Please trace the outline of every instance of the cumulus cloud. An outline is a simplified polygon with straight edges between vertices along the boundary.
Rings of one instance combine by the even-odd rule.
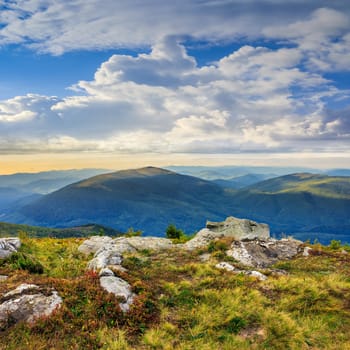
[[[324,71],[350,70],[350,18],[349,13],[337,11],[329,8],[319,8],[312,13],[309,18],[295,22],[285,26],[269,26],[262,31],[268,37],[273,38],[277,38],[290,41],[298,45],[298,49],[306,54],[307,64],[308,68]]]
[[[0,45],[12,43],[25,45],[41,52],[47,52],[58,54],[74,50],[89,50],[127,47],[132,48],[153,45],[163,37],[171,35],[184,36],[210,41],[225,40],[231,41],[236,38],[247,37],[255,38],[260,36],[266,26],[283,26],[291,24],[291,29],[309,31],[316,29],[322,33],[324,29],[333,30],[334,23],[338,22],[338,14],[316,12],[311,21],[299,20],[306,17],[314,10],[329,6],[329,0],[308,0],[307,2],[298,0],[230,0],[224,1],[202,0],[183,0],[175,1],[151,0],[147,1],[109,0],[100,1],[96,0],[75,0],[65,1],[43,0],[14,0],[0,3]],[[332,0],[331,5],[334,10],[349,15],[348,0]],[[331,15],[330,21],[324,18]]]
[[[89,151],[127,153],[189,153],[193,152],[210,153],[260,152],[293,152],[329,150],[342,151],[349,149],[349,110],[337,113],[327,110],[328,103],[347,96],[348,92],[337,89],[319,73],[302,69],[301,64],[305,58],[303,51],[296,47],[270,49],[260,46],[244,46],[217,61],[202,67],[197,65],[177,36],[168,36],[154,45],[150,53],[142,53],[135,57],[127,55],[114,55],[100,66],[91,81],[79,81],[71,88],[79,93],[62,99],[31,94],[14,98],[0,103],[0,128],[1,136],[0,149],[3,153],[14,152],[50,152]]]

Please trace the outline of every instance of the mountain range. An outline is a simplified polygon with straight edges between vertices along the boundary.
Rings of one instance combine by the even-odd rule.
[[[167,226],[171,223],[191,234],[205,225],[205,220],[220,221],[231,215],[243,218],[248,218],[269,224],[274,235],[291,234],[300,239],[317,239],[324,243],[334,238],[350,243],[350,178],[343,176],[330,176],[322,174],[298,173],[281,176],[258,182],[240,189],[228,188],[226,181],[219,184],[215,181],[210,181],[191,176],[179,174],[169,170],[151,167],[121,171],[99,175],[77,182],[18,206],[15,210],[5,213],[2,220],[12,222],[53,227],[67,227],[93,223],[112,227],[123,232],[132,227],[149,235],[163,236]]]

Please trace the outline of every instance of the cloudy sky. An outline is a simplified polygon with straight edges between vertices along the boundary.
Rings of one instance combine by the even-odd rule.
[[[322,167],[350,167],[350,0],[179,0],[175,1],[153,0],[72,0],[68,1],[46,0],[0,0],[0,173],[51,168],[96,167],[118,168],[141,165],[202,164],[308,165]]]

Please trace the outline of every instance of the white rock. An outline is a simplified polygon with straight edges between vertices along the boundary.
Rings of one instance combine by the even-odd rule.
[[[205,228],[201,230],[200,230],[193,238],[184,244],[183,243],[183,248],[189,250],[193,250],[206,247],[212,241],[219,238],[225,236],[221,233],[214,232],[206,228]]]
[[[124,301],[119,304],[123,312],[127,312],[131,305],[135,296],[131,290],[131,286],[127,282],[120,278],[115,276],[104,276],[100,278],[100,286],[104,289],[109,293],[113,293],[117,297],[124,298]]]
[[[231,272],[234,271],[240,271],[235,268],[235,267],[230,264],[226,262],[221,262],[214,266],[217,268],[226,270]]]
[[[193,250],[199,248],[203,248],[207,246],[211,241],[224,237],[231,237],[236,240],[251,239],[262,238],[260,239],[268,238],[270,235],[269,226],[265,224],[261,224],[250,220],[244,219],[240,219],[233,217],[228,217],[225,221],[221,222],[207,222],[206,228],[202,229],[196,234],[194,238],[184,244],[183,247],[188,250]]]
[[[248,239],[252,240],[253,239],[259,238],[261,239],[270,237],[270,233],[269,226],[265,224],[246,219],[242,219],[236,218],[231,216],[231,217],[226,218],[226,220],[222,222],[212,222],[208,221],[206,225],[207,228],[214,232],[218,232],[223,233],[225,237],[232,237],[236,240]]]
[[[226,252],[228,256],[229,256],[247,266],[254,266],[253,259],[252,255],[248,252],[243,242],[234,242],[234,244],[232,244],[231,249]]]
[[[278,240],[271,238],[260,240],[260,239],[240,241],[233,242],[229,250],[226,252],[228,256],[232,257],[246,266],[263,267],[267,267],[272,265],[278,261],[292,258],[300,252],[303,242],[292,239],[284,239]]]
[[[15,296],[21,294],[26,291],[40,290],[38,286],[33,284],[29,284],[23,283],[13,290],[5,294],[4,295],[5,298],[12,296]]]
[[[258,278],[261,281],[263,281],[267,279],[267,278],[268,277],[263,274],[257,271],[251,270],[253,271],[244,271],[245,276],[246,275],[251,276]]]
[[[216,267],[216,268],[225,270],[231,272],[235,274],[239,274],[242,273],[242,274],[255,277],[262,281],[267,279],[267,276],[257,271],[251,271],[241,270],[236,268],[232,265],[226,262],[221,262],[214,266]]]
[[[0,328],[6,328],[9,321],[14,322],[24,321],[30,323],[39,317],[48,316],[57,308],[62,304],[62,299],[56,291],[52,291],[50,296],[47,296],[40,292],[40,287],[30,284],[22,284],[14,290],[7,293],[3,296],[6,300],[0,306]]]
[[[21,246],[21,242],[19,238],[14,237],[10,237],[8,238],[0,238],[0,259],[3,259],[8,257],[17,251],[20,247]]]
[[[100,270],[99,275],[101,277],[110,276],[114,276],[114,274],[112,270],[108,268],[104,268]]]
[[[88,255],[97,251],[103,246],[109,243],[113,240],[111,237],[107,236],[93,236],[86,240],[78,247],[78,251],[79,251],[84,254]]]
[[[312,251],[312,248],[306,246],[303,251],[303,254],[301,254],[305,257],[308,257],[310,255],[310,251]]]
[[[164,250],[169,249],[173,247],[173,244],[171,240],[166,238],[152,237],[128,237],[130,238],[126,238],[127,243],[137,250],[138,251],[145,250],[145,249],[158,251],[159,250]]]
[[[211,257],[210,253],[203,253],[205,254],[201,254],[199,257],[199,258],[201,262],[205,262],[209,261]]]

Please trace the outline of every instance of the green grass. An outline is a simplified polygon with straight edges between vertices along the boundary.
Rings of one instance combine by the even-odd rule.
[[[62,307],[53,316],[37,321],[34,325],[18,324],[0,333],[0,349],[126,349],[228,349],[350,349],[350,257],[336,243],[329,247],[315,245],[313,254],[309,258],[301,257],[276,264],[275,268],[282,269],[289,273],[284,276],[274,276],[267,271],[268,279],[262,282],[244,275],[235,275],[215,268],[215,264],[225,256],[221,253],[227,243],[223,241],[209,247],[211,259],[203,264],[199,257],[204,251],[186,252],[179,250],[157,253],[148,250],[140,253],[126,256],[123,265],[130,271],[119,275],[130,283],[137,296],[135,303],[128,314],[121,313],[116,299],[100,289],[97,274],[85,272],[85,267],[89,258],[78,253],[77,248],[83,239],[25,238],[18,257],[1,262],[0,273],[9,275],[9,279],[0,283],[0,293],[5,292],[24,282],[52,286],[57,290],[64,300]],[[41,273],[25,268],[18,263],[19,256],[27,262],[24,267],[39,264],[43,269]]]

